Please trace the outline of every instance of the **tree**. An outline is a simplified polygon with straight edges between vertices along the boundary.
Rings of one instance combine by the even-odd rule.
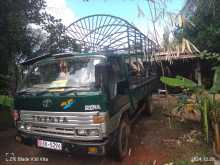
[[[34,23],[39,24],[42,20],[40,12],[45,6],[44,0],[15,0],[17,1],[9,0],[1,1],[0,2],[0,50],[1,54],[0,59],[0,88],[1,90],[7,87],[8,83],[7,83],[10,79],[14,73],[16,69],[16,56],[29,53],[31,48],[30,45],[30,38],[28,35],[27,25],[30,23]],[[2,93],[6,93],[5,89],[4,91],[0,91]]]
[[[10,91],[15,91],[16,86],[16,82],[18,78],[18,63],[23,60],[40,55],[50,52],[51,53],[58,52],[62,50],[67,48],[71,48],[78,52],[80,48],[75,42],[72,38],[64,34],[65,26],[61,22],[61,20],[56,19],[52,16],[45,12],[46,5],[45,0],[6,0],[4,1],[0,1],[0,50],[1,54],[0,59],[0,94],[6,94]],[[38,26],[38,29],[34,29],[33,26]]]
[[[219,48],[220,42],[220,1],[216,0],[206,1],[208,0],[199,0],[197,4],[197,8],[195,12],[190,18],[189,22],[193,22],[194,26],[192,27],[186,26],[182,29],[183,28],[179,28],[176,32],[176,37],[183,37],[187,38],[193,42],[199,49],[199,50],[203,51],[200,56],[203,58],[209,59],[213,59],[213,61],[220,61],[220,46]]]
[[[37,54],[45,52],[50,53],[58,53],[63,51],[66,49],[74,50],[75,51],[80,52],[80,45],[75,43],[77,42],[76,41],[65,33],[65,29],[66,29],[65,25],[62,24],[60,19],[56,19],[52,16],[46,13],[43,14],[44,17],[42,25],[42,28],[45,30],[47,38],[46,39],[40,46],[39,50],[37,50]]]

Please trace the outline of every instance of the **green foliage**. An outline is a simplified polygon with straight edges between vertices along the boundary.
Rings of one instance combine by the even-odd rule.
[[[186,89],[192,90],[195,91],[200,92],[204,89],[203,88],[198,86],[197,83],[196,83],[191,80],[184,77],[178,75],[176,78],[166,77],[164,76],[160,77],[160,81],[169,86],[174,87],[180,87]],[[211,89],[208,91],[211,93],[216,93],[220,92],[220,66],[215,66],[217,67],[213,67],[214,73],[213,83]]]
[[[220,46],[219,48],[220,42],[220,1],[218,0],[200,0],[195,2],[196,4],[196,10],[189,19],[188,22],[192,22],[194,26],[192,27],[180,27],[176,30],[175,34],[177,38],[184,38],[182,37],[189,39],[201,52],[202,53],[198,55],[203,59],[207,59],[212,61],[214,65],[215,65],[217,61],[219,65],[220,59]]]
[[[209,126],[208,117],[209,119],[208,115],[210,110],[211,110],[209,106],[209,97],[208,97],[204,96],[206,97],[201,97],[200,102],[200,104],[198,104],[200,112],[201,112],[202,120],[203,121],[202,124],[203,130],[205,137],[206,142],[208,143],[209,139]]]
[[[215,66],[217,67],[213,67],[213,70],[215,70],[215,72],[213,80],[213,84],[210,90],[211,93],[216,93],[220,92],[220,66]]]
[[[56,19],[52,16],[44,11],[46,5],[45,0],[5,0],[0,2],[0,12],[1,10],[0,19],[0,50],[1,54],[0,59],[0,94],[12,95],[15,91],[19,78],[19,62],[23,61],[26,59],[34,57],[41,55],[45,53],[56,53],[61,51],[64,49],[70,48],[76,51],[80,51],[80,48],[73,39],[68,36],[63,35],[65,27],[61,22],[61,20]],[[34,30],[33,25],[34,25],[40,28]],[[13,92],[8,92],[9,90]]]
[[[186,88],[192,90],[197,87],[197,84],[194,82],[188,79],[181,76],[176,76],[176,78],[172,78],[163,76],[160,78],[161,82],[162,82],[167,85],[173,87],[177,87]]]
[[[43,29],[45,30],[48,35],[47,34],[47,39],[41,44],[39,49],[37,50],[35,54],[50,53],[57,53],[61,52],[66,49],[69,49],[79,52],[81,48],[80,47],[77,43],[76,45],[76,41],[69,36],[64,33],[66,28],[63,24],[62,24],[60,19],[56,19],[52,16],[46,13],[44,13],[44,17],[42,25]]]
[[[220,40],[219,42],[220,34],[220,21],[219,23],[220,17],[220,2],[215,0],[208,1],[206,0],[200,0],[198,3],[197,9],[195,14],[191,17],[192,23],[193,21],[197,29],[193,30],[195,32],[193,36],[191,37],[198,47],[202,50],[206,50],[209,52],[216,53],[220,53],[220,47],[219,49]]]
[[[194,82],[181,76],[177,76],[176,78],[165,77],[161,77],[160,79],[163,83],[172,87],[182,87],[182,88],[191,90],[196,96],[196,103],[197,111],[198,109],[201,113],[202,119],[202,124],[203,130],[205,137],[206,142],[208,142],[209,138],[209,122],[210,118],[209,114],[213,111],[212,115],[213,120],[217,121],[217,114],[219,114],[215,111],[220,108],[217,108],[216,105],[218,105],[215,100],[210,97],[209,93],[213,93],[214,94],[219,92],[220,90],[220,66],[217,66],[213,68],[215,71],[214,77],[213,84],[212,88],[208,91],[207,91],[201,87],[200,87]],[[177,107],[177,109],[178,109],[184,105],[186,103],[182,101],[181,100]]]
[[[36,1],[32,0],[18,0],[14,1],[10,0],[6,0],[4,1],[0,1],[0,12],[1,10],[0,19],[1,20],[0,29],[1,29],[0,34],[1,38],[0,39],[1,60],[0,60],[3,64],[6,63],[6,64],[10,63],[11,59],[9,58],[12,58],[19,54],[22,54],[29,53],[31,48],[30,42],[31,40],[27,26],[30,23],[39,24],[42,20],[42,18],[40,12],[41,9],[44,9],[45,5],[45,4],[44,0],[40,0]],[[8,68],[9,67],[6,67],[6,72]]]
[[[204,60],[206,60],[210,61],[213,66],[219,65],[220,63],[220,53],[210,52],[209,52],[206,50],[202,51],[198,54],[198,57]]]
[[[9,77],[4,75],[0,74],[0,93],[5,94],[9,93],[7,92],[8,84],[8,83],[10,79]]]
[[[0,50],[1,54],[0,59],[0,74],[3,75],[0,80],[1,93],[9,88],[8,85],[11,81],[15,82],[16,76],[16,62],[17,58],[25,54],[29,54],[32,48],[31,43],[31,37],[28,30],[27,25],[31,23],[40,24],[42,18],[40,12],[41,9],[44,9],[45,5],[44,0],[37,0],[39,1],[31,0],[15,0],[17,1],[9,0],[0,1],[0,12],[1,10],[0,19]],[[6,81],[7,77],[10,77],[10,82]],[[11,90],[14,88],[10,86]],[[8,84],[3,84],[6,82]]]
[[[13,98],[8,96],[2,95],[0,95],[0,106],[11,108],[13,108],[14,102]]]

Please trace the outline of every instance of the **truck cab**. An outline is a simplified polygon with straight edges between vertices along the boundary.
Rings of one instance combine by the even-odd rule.
[[[70,152],[77,151],[85,152],[89,154],[102,155],[108,153],[121,160],[127,155],[128,149],[128,139],[130,130],[130,126],[133,120],[139,113],[154,89],[158,80],[157,75],[149,70],[149,63],[143,63],[138,65],[134,63],[140,59],[135,57],[133,59],[129,56],[125,55],[102,55],[95,53],[61,53],[59,54],[50,54],[29,60],[24,63],[26,73],[15,98],[15,121],[18,132],[16,138],[17,140],[26,144],[33,144],[41,148]]]

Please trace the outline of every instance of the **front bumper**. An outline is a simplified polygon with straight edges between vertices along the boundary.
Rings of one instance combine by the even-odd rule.
[[[79,153],[79,152],[83,154],[84,153],[94,155],[104,155],[106,154],[106,150],[108,143],[108,139],[96,141],[84,141],[68,140],[60,138],[55,138],[43,136],[34,135],[18,131],[17,136],[16,134],[16,139],[18,142],[30,145],[34,145],[37,147],[37,139],[50,141],[54,142],[58,142],[62,143],[62,151],[74,153],[75,152]],[[90,149],[93,148],[93,150]]]

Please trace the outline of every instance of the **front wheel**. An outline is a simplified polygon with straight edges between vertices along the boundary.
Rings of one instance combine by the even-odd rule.
[[[122,120],[118,129],[116,133],[115,139],[115,143],[113,144],[111,154],[112,152],[112,154],[116,159],[121,161],[122,160],[125,158],[128,152],[128,147],[129,131],[129,125],[126,119],[122,119]]]

